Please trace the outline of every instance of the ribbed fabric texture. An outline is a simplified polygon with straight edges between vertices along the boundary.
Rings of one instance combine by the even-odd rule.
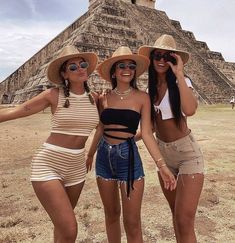
[[[57,146],[45,143],[38,150],[36,154],[33,158],[31,165],[31,176],[30,181],[47,181],[57,179],[61,180],[65,186],[70,186],[81,183],[85,180],[86,176],[85,151],[84,149],[76,149],[78,150],[70,149],[66,149],[66,150],[62,147]]]
[[[99,116],[97,108],[95,104],[91,104],[88,94],[86,92],[81,95],[77,95],[71,92],[68,98],[71,105],[67,108],[63,107],[66,99],[64,95],[62,90],[60,90],[58,104],[56,112],[52,116],[52,131],[50,132],[72,135],[85,136],[89,136],[91,132],[97,125],[99,121]]]

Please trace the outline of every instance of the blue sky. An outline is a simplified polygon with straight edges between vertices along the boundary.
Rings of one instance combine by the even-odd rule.
[[[1,0],[0,17],[0,82],[6,78],[33,55],[42,48],[52,39],[88,10],[89,0],[68,0],[64,1],[54,0]],[[235,20],[235,16],[234,12],[235,6],[235,0],[225,0],[221,1],[207,0],[156,0],[156,8],[165,11],[170,18],[180,21],[182,28],[193,32],[197,40],[203,41],[207,42],[209,48],[213,51],[221,52],[224,57],[227,61],[235,62],[235,32],[234,28]]]

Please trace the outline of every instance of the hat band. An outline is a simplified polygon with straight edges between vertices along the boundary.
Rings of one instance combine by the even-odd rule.
[[[156,49],[163,49],[172,50],[176,51],[176,48],[164,45],[160,46],[155,46]]]

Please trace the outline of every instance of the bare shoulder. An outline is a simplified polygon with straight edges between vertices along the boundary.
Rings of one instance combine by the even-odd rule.
[[[91,94],[97,104],[98,100],[99,102],[99,94],[97,92],[93,91],[91,91]]]
[[[136,93],[137,99],[143,102],[148,102],[149,101],[149,97],[148,93],[144,92],[146,91],[136,90]]]
[[[99,96],[99,101],[103,102],[108,99],[106,98],[109,97],[110,97],[111,93],[112,92],[108,92],[106,93],[101,93]]]
[[[45,93],[45,97],[46,95],[48,99],[57,99],[59,94],[59,88],[51,88],[44,91]]]
[[[47,95],[54,96],[58,96],[59,92],[59,88],[51,88],[44,91],[45,92],[47,93]]]

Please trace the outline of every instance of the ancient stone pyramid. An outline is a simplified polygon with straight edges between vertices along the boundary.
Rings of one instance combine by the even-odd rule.
[[[189,62],[186,66],[186,74],[190,76],[201,101],[209,104],[225,102],[235,93],[235,63],[229,63],[225,61],[221,53],[210,51],[205,42],[197,41],[192,32],[182,30],[179,22],[169,19],[165,12],[154,9],[154,1],[146,0],[90,0],[89,10],[56,37],[37,53],[0,84],[0,103],[20,103],[34,96],[50,85],[45,74],[48,63],[50,62],[63,46],[74,43],[78,46],[81,51],[92,51],[96,52],[101,60],[111,55],[116,48],[121,45],[128,45],[135,53],[142,44],[153,44],[157,37],[164,33],[173,35],[176,40],[179,47],[191,53],[191,58]],[[95,72],[90,78],[89,83],[94,90],[98,91],[107,86],[108,84],[99,79],[98,75]],[[139,81],[140,88],[146,88],[146,73]]]

